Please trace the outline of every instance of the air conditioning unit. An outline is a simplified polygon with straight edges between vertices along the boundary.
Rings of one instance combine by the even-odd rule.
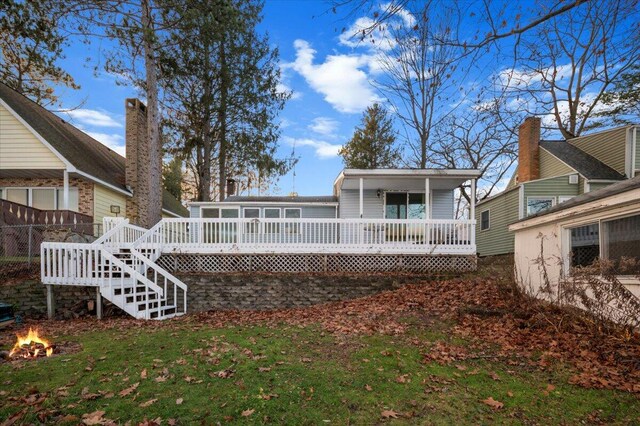
[[[578,184],[578,175],[576,174],[569,176],[569,184]]]

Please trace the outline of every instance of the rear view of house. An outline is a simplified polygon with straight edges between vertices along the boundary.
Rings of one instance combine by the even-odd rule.
[[[476,211],[476,225],[478,252],[480,256],[509,254],[514,252],[514,234],[507,229],[510,224],[543,211],[581,195],[633,177],[640,171],[640,163],[639,126],[625,126],[583,136],[566,141],[548,141],[540,139],[540,118],[528,118],[519,128],[518,168],[503,192],[479,202]]]

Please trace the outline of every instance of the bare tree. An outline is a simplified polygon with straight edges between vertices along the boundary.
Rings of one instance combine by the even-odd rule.
[[[388,28],[392,38],[392,48],[381,53],[380,65],[385,75],[375,83],[378,88],[387,98],[394,107],[395,112],[407,131],[407,143],[410,153],[408,162],[425,169],[430,163],[431,135],[435,124],[442,116],[442,110],[437,106],[447,102],[449,90],[455,82],[451,76],[456,67],[453,59],[455,52],[454,47],[434,44],[436,35],[450,32],[447,17],[435,17],[430,14],[431,2],[424,4],[420,12],[414,16],[416,22],[414,26],[400,25],[393,25]]]
[[[502,71],[500,78],[511,93],[530,114],[551,113],[556,127],[565,139],[579,136],[582,132],[599,124],[594,119],[602,104],[603,95],[622,78],[626,71],[638,62],[640,51],[640,38],[637,23],[640,13],[637,8],[637,2],[628,0],[611,0],[599,2],[586,2],[568,12],[550,19],[539,25],[522,40],[516,54],[517,68]]]
[[[478,103],[449,116],[436,128],[435,135],[440,142],[434,149],[433,161],[436,166],[449,169],[476,169],[481,172],[477,186],[476,197],[478,201],[486,198],[501,187],[517,158],[517,128],[518,116],[512,116],[509,122],[503,121],[503,116],[500,112],[502,105],[500,100],[495,100],[487,103]],[[470,187],[462,184],[460,191],[461,204],[467,204],[470,200]]]

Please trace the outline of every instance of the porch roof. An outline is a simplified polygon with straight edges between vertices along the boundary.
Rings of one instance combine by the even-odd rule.
[[[480,170],[472,169],[344,169],[338,176],[334,183],[334,192],[339,193],[341,189],[358,189],[360,178],[363,178],[363,189],[384,189],[407,190],[425,190],[425,179],[429,177],[431,189],[453,189],[468,180],[478,178],[481,174]]]

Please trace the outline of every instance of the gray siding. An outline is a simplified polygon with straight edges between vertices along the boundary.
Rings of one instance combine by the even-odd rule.
[[[432,218],[437,219],[453,219],[454,205],[454,195],[452,190],[434,190],[432,193]],[[376,190],[365,190],[363,193],[363,217],[369,219],[380,219],[384,218],[384,195],[381,195],[378,199]],[[340,197],[340,209],[339,218],[359,218],[359,190],[342,190]]]
[[[343,189],[339,198],[339,218],[359,218],[359,190]],[[369,219],[380,219],[384,218],[383,204],[384,202],[384,195],[381,195],[378,199],[376,190],[363,190],[363,217]]]
[[[593,191],[603,188],[612,184],[613,183],[605,182],[590,182],[589,185],[590,192]]]
[[[626,138],[628,127],[613,129],[614,130],[605,131],[590,135],[583,136],[569,140],[570,143],[616,170],[623,175],[626,174],[625,166],[626,144]]]
[[[453,191],[449,190],[433,190],[432,193],[432,201],[433,205],[431,210],[433,219],[454,219],[454,196]]]
[[[303,206],[301,212],[302,218],[336,218],[336,206]]]
[[[508,225],[515,222],[519,219],[518,215],[519,199],[519,189],[515,189],[510,191],[504,192],[481,204],[476,206],[476,241],[478,254],[482,256],[506,254],[514,252],[514,235],[508,229]],[[488,230],[480,230],[481,222],[481,213],[486,210],[489,210],[490,220],[490,226]]]
[[[571,173],[575,173],[575,170],[570,167],[545,150],[544,148],[540,148],[540,177],[541,179],[564,175]]]
[[[191,206],[189,207],[190,215],[189,217],[194,218],[200,218],[200,206]]]

